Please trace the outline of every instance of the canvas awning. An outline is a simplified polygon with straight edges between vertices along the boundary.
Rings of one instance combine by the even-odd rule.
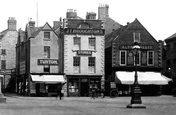
[[[171,79],[166,77],[167,76],[165,76],[158,72],[137,72],[138,76],[138,83],[142,85],[167,85],[170,80],[171,82]],[[116,83],[126,84],[130,84],[129,85],[134,83],[134,78],[135,80],[134,76],[135,72],[119,71],[115,73],[117,74],[116,75],[115,79]]]
[[[37,82],[50,83],[48,84],[52,83],[50,84],[55,83],[53,84],[58,83],[65,83],[64,75],[31,75],[32,81]]]

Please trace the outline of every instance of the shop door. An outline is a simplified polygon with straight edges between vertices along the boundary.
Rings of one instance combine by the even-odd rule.
[[[82,79],[81,82],[81,87],[80,96],[86,97],[89,96],[89,84],[88,79]]]

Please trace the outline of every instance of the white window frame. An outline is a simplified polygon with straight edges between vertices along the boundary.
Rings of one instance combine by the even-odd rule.
[[[89,40],[88,39],[89,44],[89,49],[92,50],[96,50],[96,37],[90,37],[88,38]],[[91,47],[90,41],[90,39],[93,39],[95,40],[93,48],[92,45]]]
[[[147,51],[147,65],[149,66],[153,66],[154,64],[154,51]],[[153,57],[152,61],[153,59],[153,64],[149,64],[149,52],[152,52],[152,59]]]
[[[123,50],[121,50],[120,53],[120,59],[119,57],[120,66],[126,66],[127,62],[127,58],[126,60],[127,56],[127,51]],[[121,53],[124,52],[125,52],[125,64],[122,64],[121,61]]]
[[[136,42],[140,43],[141,41],[140,32],[133,32],[133,41]],[[136,36],[138,35],[139,40],[136,40]]]

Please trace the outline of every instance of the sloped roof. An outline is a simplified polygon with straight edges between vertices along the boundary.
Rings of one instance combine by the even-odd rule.
[[[175,33],[169,37],[165,39],[165,41],[173,39],[176,39],[176,33]]]
[[[8,32],[8,29],[5,30],[1,32],[0,33],[0,41],[2,39],[4,35]]]

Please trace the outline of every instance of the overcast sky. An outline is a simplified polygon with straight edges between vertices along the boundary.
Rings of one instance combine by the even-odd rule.
[[[176,33],[176,0],[1,0],[0,5],[1,3],[0,12],[1,16],[0,17],[0,31],[7,29],[7,23],[8,17],[15,17],[17,21],[17,30],[20,28],[25,29],[26,24],[31,17],[33,21],[36,21],[37,13],[37,2],[38,4],[38,26],[43,26],[47,21],[52,27],[53,25],[53,21],[58,21],[60,17],[65,18],[66,16],[67,9],[74,9],[77,11],[77,15],[85,19],[86,13],[87,12],[93,12],[97,13],[97,18],[98,16],[98,6],[101,4],[105,4],[109,5],[109,16],[117,22],[125,26],[127,22],[131,22],[135,20],[135,18],[137,18],[156,40],[163,40],[175,33]]]

